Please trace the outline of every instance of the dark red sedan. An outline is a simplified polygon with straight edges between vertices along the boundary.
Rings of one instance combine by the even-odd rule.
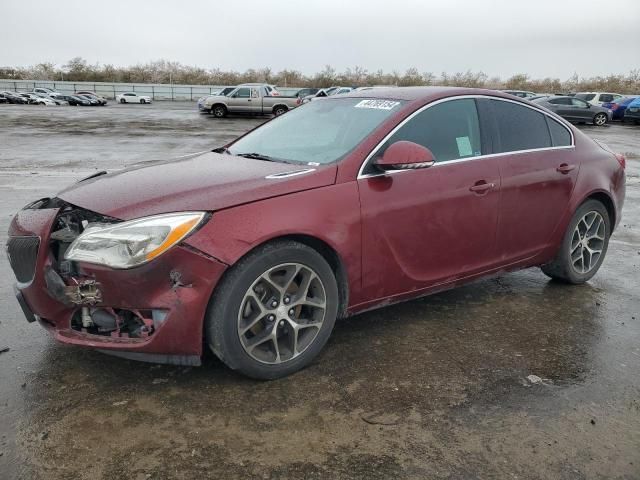
[[[226,365],[250,376],[263,379],[285,376],[309,364],[327,341],[337,318],[453,287],[487,275],[535,266],[551,277],[575,284],[589,280],[603,263],[610,236],[620,219],[625,189],[625,160],[543,108],[495,91],[452,88],[397,88],[363,91],[312,102],[271,121],[216,151],[85,179],[58,194],[27,205],[11,222],[7,247],[17,282],[16,295],[29,321],[37,320],[63,343],[86,346],[127,358],[187,365],[198,365],[206,343]]]

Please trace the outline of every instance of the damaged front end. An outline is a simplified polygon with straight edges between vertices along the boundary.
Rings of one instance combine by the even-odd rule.
[[[64,304],[77,307],[71,319],[71,329],[90,334],[124,338],[145,338],[153,334],[166,318],[166,311],[159,309],[144,310],[136,309],[126,309],[97,306],[103,303],[102,286],[93,276],[86,277],[76,262],[65,259],[65,255],[70,246],[85,230],[118,223],[119,220],[65,204],[56,217],[49,242],[53,262],[45,268],[44,277],[48,292],[54,298]]]
[[[86,210],[57,199],[43,199],[28,205],[16,215],[11,224],[7,246],[11,265],[17,280],[18,298],[28,318],[30,312],[62,342],[95,347],[108,352],[134,359],[184,364],[199,364],[202,347],[202,323],[207,304],[214,286],[226,268],[224,264],[190,247],[177,244],[156,257],[143,258],[139,265],[123,268],[115,268],[100,264],[70,259],[69,250],[79,237],[85,238],[89,232],[108,232],[136,221],[127,222]],[[90,240],[88,255],[101,245],[99,241]],[[126,247],[126,254],[136,255],[136,245]]]

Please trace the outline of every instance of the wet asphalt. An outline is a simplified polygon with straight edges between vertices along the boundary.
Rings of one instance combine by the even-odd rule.
[[[342,479],[439,478],[464,479],[640,479],[640,128],[616,124],[599,128],[584,126],[582,130],[628,156],[626,204],[619,229],[614,233],[604,265],[592,281],[582,286],[566,286],[549,280],[536,268],[478,282],[453,290],[339,321],[323,354],[307,369],[277,382],[253,382],[227,369],[210,354],[199,369],[153,365],[114,358],[92,351],[56,344],[41,328],[24,320],[12,292],[13,278],[5,255],[0,256],[0,349],[11,349],[0,354],[0,479],[175,479],[320,478]],[[215,147],[261,123],[263,119],[216,119],[196,113],[193,104],[167,102],[150,105],[112,105],[102,108],[14,106],[0,105],[0,241],[4,244],[10,216],[30,200],[52,194],[74,180],[101,169],[112,170],[150,159],[168,158]]]

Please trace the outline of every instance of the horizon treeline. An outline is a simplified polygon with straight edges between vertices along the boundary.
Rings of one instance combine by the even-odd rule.
[[[224,71],[218,68],[207,69],[165,60],[159,60],[133,66],[119,67],[108,64],[90,64],[82,57],[75,57],[62,67],[48,62],[26,67],[0,67],[0,79],[24,80],[131,83],[139,83],[199,85],[233,85],[249,82],[263,82],[284,87],[328,87],[333,85],[354,86],[390,85],[405,86],[432,85],[525,90],[552,93],[576,91],[609,91],[619,93],[640,93],[640,69],[634,69],[626,73],[611,74],[606,76],[582,77],[576,73],[567,79],[553,78],[533,78],[528,74],[522,73],[506,78],[488,75],[483,72],[466,71],[452,74],[444,72],[438,75],[431,72],[421,72],[416,68],[410,68],[403,72],[370,71],[358,66],[339,72],[329,65],[313,75],[306,75],[296,70],[282,70],[275,73],[271,68],[249,69],[244,72]]]

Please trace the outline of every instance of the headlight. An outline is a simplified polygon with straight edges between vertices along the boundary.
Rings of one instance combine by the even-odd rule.
[[[90,226],[74,240],[65,254],[65,259],[109,266],[116,269],[126,269],[141,265],[154,259],[181,241],[199,225],[205,217],[206,212],[185,212],[181,213],[166,214],[142,218],[112,225]]]

